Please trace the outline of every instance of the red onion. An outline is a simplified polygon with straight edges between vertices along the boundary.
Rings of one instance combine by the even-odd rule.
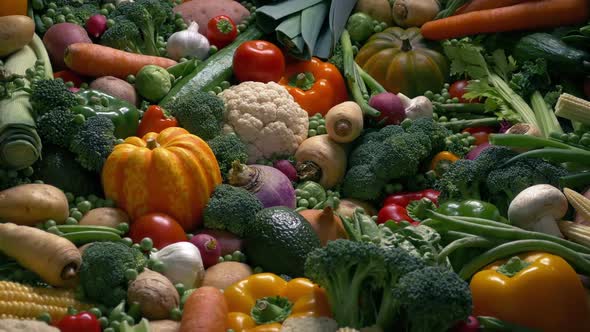
[[[379,121],[385,120],[385,125],[397,125],[403,121],[406,117],[405,109],[400,98],[396,94],[388,92],[383,92],[370,98],[369,105],[374,108],[381,112],[380,116],[378,118]]]
[[[107,18],[103,15],[97,14],[90,17],[86,22],[85,27],[87,32],[89,36],[93,38],[97,38],[101,36],[105,32],[107,28]]]
[[[286,160],[278,160],[274,162],[273,167],[279,170],[289,178],[289,180],[293,181],[297,181],[298,179],[297,171],[293,164],[290,161]]]
[[[192,243],[199,249],[203,263],[204,267],[207,268],[218,263],[219,258],[221,255],[221,246],[217,240],[213,236],[206,234],[195,234],[190,240],[191,244]]]
[[[236,251],[243,251],[243,240],[237,236],[229,232],[219,230],[207,229],[203,229],[198,232],[198,234],[204,234],[209,235],[217,239],[220,245],[221,249],[221,255],[231,254]]]
[[[228,176],[229,184],[234,186],[241,187],[249,191],[258,197],[262,203],[264,208],[279,206],[284,206],[293,209],[296,207],[296,200],[295,191],[291,182],[288,177],[279,170],[273,167],[262,165],[247,165],[241,164],[238,160],[233,164]]]
[[[470,160],[474,160],[475,159],[479,156],[482,151],[491,146],[488,142],[486,142],[479,145],[474,148],[467,154],[465,158]]]

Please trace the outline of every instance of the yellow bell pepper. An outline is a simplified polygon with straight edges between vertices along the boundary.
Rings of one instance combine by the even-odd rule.
[[[277,275],[270,273],[262,273],[253,275],[230,286],[223,291],[229,310],[226,322],[227,328],[237,332],[280,332],[282,322],[288,317],[301,316],[322,316],[331,317],[331,312],[325,291],[307,278],[297,278],[288,282]]]
[[[475,316],[490,316],[525,327],[536,329],[546,332],[583,331],[590,331],[590,306],[583,285],[573,268],[561,257],[545,253],[533,252],[493,263],[473,276],[470,285],[472,293]]]

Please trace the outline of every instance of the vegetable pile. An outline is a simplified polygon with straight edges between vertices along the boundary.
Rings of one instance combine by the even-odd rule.
[[[590,331],[590,33],[590,3],[585,0],[14,0],[0,6],[0,330],[118,332],[361,332]]]

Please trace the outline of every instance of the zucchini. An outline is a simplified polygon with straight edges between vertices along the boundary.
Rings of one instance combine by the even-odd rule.
[[[262,37],[263,33],[254,24],[239,35],[231,44],[220,50],[198,65],[192,72],[177,83],[163,100],[161,100],[160,105],[164,105],[170,102],[174,99],[196,91],[203,91],[207,92],[218,86],[224,81],[229,81],[233,75],[232,68],[233,57],[237,48],[244,42]]]
[[[547,63],[550,70],[556,73],[577,76],[590,73],[590,54],[584,51],[576,49],[566,44],[558,38],[546,33],[535,33],[521,38],[517,43],[512,54],[518,62],[533,61],[539,58],[547,59]]]

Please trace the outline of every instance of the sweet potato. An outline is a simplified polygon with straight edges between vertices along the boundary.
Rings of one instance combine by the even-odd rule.
[[[123,100],[125,100],[134,105],[139,106],[139,99],[135,89],[131,84],[124,80],[111,76],[105,76],[98,78],[91,82],[89,88],[100,91]]]
[[[20,225],[25,225],[32,226],[38,223],[51,219],[55,221],[59,224],[64,222],[69,215],[69,207],[67,198],[61,190],[54,186],[43,184],[24,184],[4,190],[0,192],[0,222],[11,222]]]
[[[210,19],[219,15],[227,15],[233,20],[236,25],[242,22],[247,17],[250,15],[249,11],[237,1],[231,0],[218,0],[214,1],[208,0],[191,0],[175,7],[174,10],[175,13],[180,13],[187,25],[194,21],[199,25],[199,33],[200,33],[206,36],[207,32],[207,25]]]

